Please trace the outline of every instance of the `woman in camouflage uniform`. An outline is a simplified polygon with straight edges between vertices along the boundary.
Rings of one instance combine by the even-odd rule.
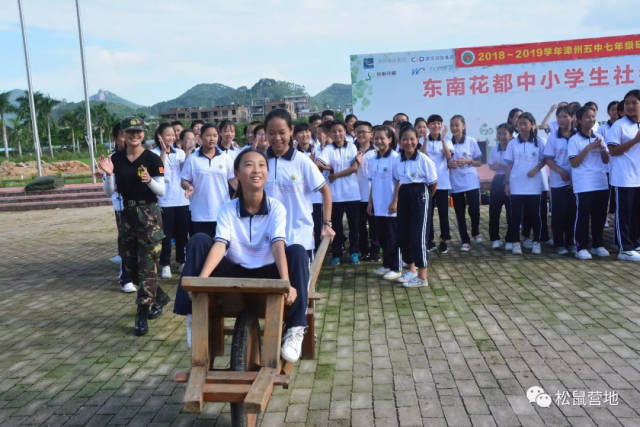
[[[160,208],[157,202],[157,196],[162,196],[165,190],[163,165],[159,156],[143,147],[145,133],[144,122],[137,117],[128,117],[121,122],[121,128],[125,133],[126,149],[113,154],[110,158],[102,156],[98,165],[107,175],[104,185],[105,192],[109,195],[116,190],[122,195],[124,208],[122,213],[123,249],[124,264],[128,274],[138,288],[136,302],[138,306],[135,322],[135,335],[145,335],[148,331],[149,308],[156,302],[156,291],[157,269],[162,240],[164,236]]]

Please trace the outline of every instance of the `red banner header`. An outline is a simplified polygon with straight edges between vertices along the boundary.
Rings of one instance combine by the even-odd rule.
[[[630,35],[548,42],[522,44],[461,48],[455,49],[456,67],[472,67],[528,63],[583,59],[617,56],[634,55],[640,54],[640,34]]]

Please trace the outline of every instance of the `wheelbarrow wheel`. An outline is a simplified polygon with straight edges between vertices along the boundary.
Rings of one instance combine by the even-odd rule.
[[[238,315],[235,323],[231,349],[230,361],[231,371],[254,371],[259,369],[260,357],[260,345],[259,324],[255,315],[247,310]],[[230,403],[232,424],[235,427],[243,427],[254,426],[257,418],[257,414],[247,413],[244,403]]]

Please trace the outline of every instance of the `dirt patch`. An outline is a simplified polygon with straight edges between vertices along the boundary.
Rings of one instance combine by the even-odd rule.
[[[43,175],[53,175],[62,174],[63,176],[74,175],[84,175],[92,173],[90,167],[84,163],[76,160],[52,162],[50,163],[42,162]],[[36,162],[34,161],[16,163],[7,161],[0,163],[0,178],[20,178],[27,179],[37,174]]]

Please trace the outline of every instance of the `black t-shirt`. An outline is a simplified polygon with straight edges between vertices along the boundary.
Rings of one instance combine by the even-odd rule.
[[[141,155],[134,161],[130,162],[126,155],[126,150],[119,151],[113,154],[111,158],[114,168],[115,179],[117,190],[122,196],[125,201],[131,200],[153,202],[157,201],[156,195],[149,189],[148,185],[142,182],[139,173],[139,168],[144,165],[151,177],[162,176],[164,172],[163,164],[160,157],[146,148]]]

